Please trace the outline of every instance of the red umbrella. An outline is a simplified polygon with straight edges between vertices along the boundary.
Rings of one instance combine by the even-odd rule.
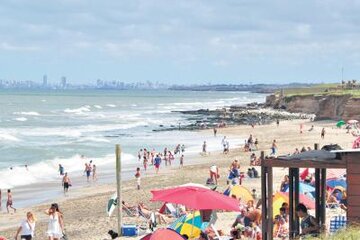
[[[149,234],[139,240],[170,240],[168,239],[175,240],[184,240],[184,239],[180,234],[175,231],[171,229],[167,229],[164,228],[160,229],[159,229],[154,232],[150,234]]]
[[[152,201],[160,201],[178,204],[184,205],[189,208],[197,210],[218,210],[239,211],[239,202],[235,199],[229,197],[214,191],[208,189],[192,186],[180,186],[172,188],[160,190],[152,190],[151,192],[153,195]]]

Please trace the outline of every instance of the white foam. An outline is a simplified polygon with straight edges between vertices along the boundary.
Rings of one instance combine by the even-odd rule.
[[[20,121],[23,122],[29,120],[27,118],[23,117],[18,117],[20,118],[15,118],[16,121]]]
[[[90,111],[90,106],[87,105],[77,108],[72,109],[68,108],[67,108],[63,111],[66,113],[83,114],[86,112],[90,112],[91,110]]]
[[[18,138],[8,133],[2,132],[0,132],[0,141],[11,141],[16,142],[21,141]]]
[[[92,160],[94,165],[100,166],[107,165],[111,164],[115,162],[115,154],[111,154],[102,157],[96,158],[90,158],[82,157],[79,155],[75,155],[69,158],[57,158],[50,160],[42,161],[32,165],[28,165],[28,170],[23,166],[17,166],[12,169],[5,169],[0,171],[0,187],[5,188],[12,188],[14,187],[28,185],[40,182],[55,180],[59,179],[58,164],[62,164],[66,172],[68,172],[70,177],[81,174],[84,168],[84,164]],[[122,162],[126,165],[130,163],[130,162],[134,162],[135,156],[131,155],[132,154],[123,153],[121,157],[122,157]]]
[[[103,107],[99,105],[93,105],[93,107],[98,109],[102,109]]]
[[[78,138],[77,142],[99,142],[110,143],[110,140],[100,137],[84,137],[79,139]]]
[[[33,116],[37,116],[41,115],[37,112],[31,111],[27,112],[15,112],[12,114],[16,115],[20,115]]]
[[[107,107],[115,108],[117,106],[114,104],[106,104]]]

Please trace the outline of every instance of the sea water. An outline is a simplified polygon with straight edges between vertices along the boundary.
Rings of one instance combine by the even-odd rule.
[[[209,151],[221,149],[221,139],[189,131],[153,132],[154,129],[188,124],[187,116],[173,111],[220,108],[224,106],[239,105],[254,102],[261,102],[265,101],[265,95],[245,92],[206,92],[155,90],[127,90],[123,91],[99,90],[70,90],[62,91],[48,90],[28,91],[0,90],[0,189],[12,188],[15,193],[18,188],[23,192],[32,191],[34,186],[40,186],[45,183],[54,184],[59,182],[58,164],[62,164],[70,176],[81,176],[85,163],[91,160],[97,165],[99,174],[104,173],[113,173],[115,144],[121,144],[122,150],[122,163],[124,172],[134,171],[134,167],[139,165],[137,158],[137,153],[140,148],[154,149],[160,153],[166,146],[172,152],[177,144],[185,144],[187,154],[200,152],[203,141],[207,141]],[[53,189],[48,189],[48,193],[38,192],[36,197],[44,201]],[[243,137],[230,139],[230,145],[243,144]],[[23,201],[17,204],[26,206],[26,196]],[[108,182],[114,179],[107,177]],[[61,187],[56,192],[61,193]]]

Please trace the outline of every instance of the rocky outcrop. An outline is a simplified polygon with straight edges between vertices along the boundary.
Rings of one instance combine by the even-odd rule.
[[[323,119],[330,119],[335,120],[344,119],[342,120],[359,119],[360,121],[360,98],[355,98],[350,95],[327,95],[323,96],[309,95],[288,96],[282,97],[278,95],[269,95],[266,100],[266,105],[270,107],[284,109],[290,112],[312,113],[316,115],[316,119],[320,120]]]

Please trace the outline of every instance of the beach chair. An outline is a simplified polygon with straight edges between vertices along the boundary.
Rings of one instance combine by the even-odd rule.
[[[142,212],[140,208],[137,208],[138,212],[138,217],[142,218],[148,225],[150,230],[153,231],[154,231],[154,229],[157,225],[155,213],[153,212],[151,212],[150,217],[148,217]]]
[[[330,233],[334,233],[340,229],[346,227],[347,223],[347,219],[346,216],[338,215],[340,216],[333,216],[330,220],[330,227],[329,229]]]
[[[123,204],[122,205],[122,211],[128,215],[129,217],[133,217],[137,216],[137,212],[138,213],[135,209],[131,209],[127,207]]]
[[[215,227],[214,224],[210,224],[211,229],[213,230],[216,236],[216,238],[214,239],[219,240],[233,240],[233,238],[229,236],[220,236],[219,232],[218,231]]]

